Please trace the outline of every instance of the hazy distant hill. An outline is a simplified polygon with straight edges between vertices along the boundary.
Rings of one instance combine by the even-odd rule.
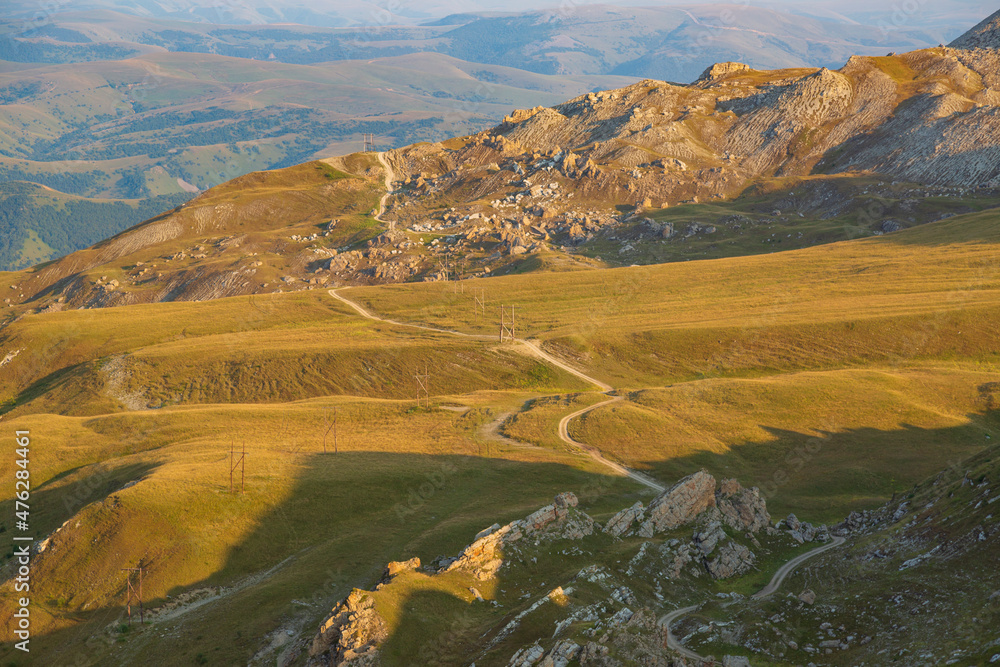
[[[936,47],[892,56],[850,58],[843,67],[760,70],[722,62],[691,86],[650,80],[513,113],[490,131],[379,153],[358,153],[235,178],[148,222],[56,261],[0,275],[0,415],[8,431],[28,434],[0,465],[0,479],[30,478],[30,499],[9,483],[0,492],[3,534],[31,530],[31,664],[82,667],[228,665],[306,667],[727,665],[985,665],[1000,662],[999,363],[996,328],[1000,313],[1000,51]],[[280,96],[300,91],[220,67],[175,75],[209,92],[227,85]],[[24,665],[12,631],[29,602],[0,595],[0,665]],[[447,61],[431,55],[409,70],[413,87],[381,83],[409,96]],[[69,115],[56,89],[19,112]],[[190,53],[140,59],[159,75],[175,69]],[[996,23],[987,22],[958,44],[994,44]],[[33,185],[16,185],[12,199],[58,197]],[[9,580],[20,566],[10,548],[0,560]],[[142,102],[163,101],[172,87],[163,82]],[[287,78],[288,65],[270,65],[266,75]],[[196,118],[206,132],[227,119]],[[170,113],[209,113],[180,105]]]
[[[215,22],[233,21],[233,26],[143,17],[109,11],[57,14],[36,26],[10,20],[0,37],[0,59],[22,62],[70,62],[119,59],[159,50],[204,53],[303,64],[348,59],[363,59],[432,51],[474,62],[496,64],[548,74],[621,74],[690,82],[715,61],[740,60],[757,67],[833,66],[853,55],[882,55],[889,51],[905,51],[949,41],[969,26],[942,24],[927,26],[912,21],[900,26],[869,25],[737,5],[702,4],[679,7],[636,8],[595,5],[512,14],[456,14],[421,25],[398,25],[374,14],[354,26],[334,28],[289,24],[248,25],[234,18],[216,17]]]
[[[0,183],[0,270],[25,268],[71,252],[97,242],[186,201],[192,195],[184,193],[129,200],[90,199],[66,194],[33,183],[19,182]]]
[[[466,63],[438,54],[420,54],[365,63],[350,61],[314,66],[259,62],[207,54],[158,53],[131,60],[33,67],[0,74],[0,180],[33,180],[81,196],[136,197],[203,189],[256,169],[280,167],[323,155],[361,149],[363,133],[373,133],[380,147],[398,146],[417,140],[432,140],[494,124],[513,107],[552,103],[587,90],[630,82],[623,77],[547,76],[501,67]]]

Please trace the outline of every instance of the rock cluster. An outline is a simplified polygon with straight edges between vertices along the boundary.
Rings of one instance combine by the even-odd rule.
[[[801,522],[794,514],[790,514],[787,518],[780,522],[777,527],[786,530],[790,537],[800,544],[816,540],[821,541],[827,541],[830,535],[829,530],[825,525],[815,527],[807,522]]]
[[[457,558],[442,566],[441,571],[465,570],[481,580],[492,578],[503,564],[503,549],[528,536],[540,537],[543,531],[548,538],[580,539],[593,533],[593,521],[587,514],[573,510],[579,502],[573,493],[563,493],[556,496],[553,503],[538,510],[524,519],[512,522],[503,526],[496,524],[478,534],[475,540],[463,550]]]
[[[437,561],[430,569],[436,573],[463,569],[481,581],[492,578],[504,564],[504,550],[529,536],[538,542],[549,539],[580,539],[593,533],[594,520],[583,512],[576,510],[578,498],[569,492],[555,496],[554,501],[524,518],[502,526],[495,524],[477,534],[474,540],[457,557]],[[373,667],[378,664],[380,646],[388,637],[386,624],[376,610],[371,592],[355,589],[332,612],[319,629],[310,649],[309,667],[330,667],[344,665],[355,667]],[[403,572],[421,567],[420,558],[413,558],[407,561],[389,562],[375,590],[392,585],[392,580]],[[547,665],[565,665],[576,655],[567,644],[560,652],[550,650],[551,660]],[[483,601],[477,589],[469,588],[474,598]]]
[[[713,559],[706,561],[705,566],[713,578],[720,579],[728,578],[745,573],[754,565],[755,555],[745,546],[732,541],[726,541]]]
[[[570,640],[561,640],[547,652],[537,643],[519,650],[508,663],[508,667],[565,667],[579,656],[582,650],[580,645]]]
[[[734,529],[743,532],[756,532],[768,526],[770,521],[765,502],[756,487],[745,489],[735,480],[724,480],[719,486],[713,476],[703,470],[686,477],[652,500],[646,509],[640,502],[617,513],[604,525],[604,531],[615,537],[631,534],[647,537],[690,523],[711,508],[717,508],[722,522]]]
[[[330,617],[322,624],[309,652],[309,667],[323,667],[335,665],[351,665],[351,667],[365,667],[378,664],[378,648],[388,637],[388,632],[384,621],[375,609],[373,598],[369,592],[354,589],[344,601],[334,608]]]

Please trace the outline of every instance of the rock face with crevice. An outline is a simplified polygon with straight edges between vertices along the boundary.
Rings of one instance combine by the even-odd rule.
[[[646,519],[637,532],[644,537],[651,537],[655,534],[690,522],[708,508],[715,506],[715,494],[716,480],[705,471],[700,471],[682,479],[669,489],[655,498],[650,504],[646,514]]]
[[[716,496],[716,505],[722,515],[724,522],[735,530],[742,531],[757,532],[767,527],[770,523],[770,516],[766,508],[766,502],[761,496],[758,487],[744,488],[735,479],[727,479],[722,482]]]
[[[389,637],[385,622],[374,608],[374,600],[369,592],[355,589],[344,601],[334,608],[332,614],[322,625],[310,648],[308,666],[313,667],[324,667],[332,665],[349,665],[353,667],[370,667],[378,664],[378,647]]]
[[[615,514],[604,526],[603,531],[615,537],[632,534],[647,538],[692,522],[711,509],[718,513],[722,522],[737,531],[754,533],[768,526],[771,520],[765,502],[757,488],[744,488],[736,480],[728,479],[718,484],[713,476],[703,470],[686,477],[655,498],[644,508],[641,501]]]

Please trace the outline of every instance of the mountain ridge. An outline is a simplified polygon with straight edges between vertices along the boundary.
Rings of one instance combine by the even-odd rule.
[[[189,203],[160,221],[191,243],[159,255],[182,259],[183,271],[128,277],[118,267],[115,290],[82,278],[101,265],[102,252],[83,263],[72,255],[25,277],[26,302],[47,308],[56,299],[67,307],[125,304],[152,299],[205,298],[196,276],[221,286],[206,293],[219,296],[279,289],[449,278],[448,255],[474,276],[514,270],[531,257],[581,255],[597,260],[611,252],[615,263],[661,261],[699,238],[715,253],[761,252],[774,248],[761,244],[785,241],[784,248],[806,246],[856,235],[882,234],[952,215],[996,206],[1000,174],[1000,54],[996,50],[947,47],[876,58],[852,57],[840,70],[810,69],[759,71],[739,63],[715,64],[694,84],[684,86],[649,80],[614,90],[586,94],[559,105],[513,111],[494,129],[437,143],[421,143],[384,153],[395,178],[382,218],[365,217],[372,204],[343,200],[355,221],[371,231],[334,246],[329,240],[336,211],[315,199],[302,199],[301,210],[282,224],[304,230],[278,242],[273,224],[261,220],[250,225],[272,236],[251,260],[259,271],[284,273],[279,281],[236,280],[196,248],[221,243],[221,238],[197,238],[205,232],[189,215],[218,215],[240,226],[233,210],[260,210],[255,188],[268,182],[292,184],[296,177],[277,172],[241,179]],[[306,182],[335,188],[364,181],[369,197],[383,187],[379,161],[359,155],[326,161],[362,179]],[[134,262],[153,263],[156,244],[128,245]],[[685,211],[731,210],[681,228]],[[280,250],[290,240],[303,247],[291,264]],[[295,167],[296,174],[322,174],[323,165]],[[785,239],[776,238],[775,222],[787,229]],[[788,209],[814,226],[796,224]],[[270,199],[273,186],[266,185],[259,196]]]

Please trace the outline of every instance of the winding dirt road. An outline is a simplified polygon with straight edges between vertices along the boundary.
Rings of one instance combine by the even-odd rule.
[[[807,560],[841,545],[846,541],[844,537],[833,537],[831,542],[799,555],[782,565],[764,588],[752,595],[750,599],[762,599],[772,594],[778,590],[785,579],[798,565]],[[706,661],[704,657],[686,648],[670,632],[670,624],[677,619],[698,609],[700,605],[694,605],[670,612],[659,619],[658,624],[664,629],[668,646],[684,656],[695,660]]]
[[[594,447],[574,440],[569,434],[568,427],[570,421],[600,407],[622,400],[621,396],[613,396],[607,400],[587,407],[564,417],[558,425],[558,435],[562,441],[578,449],[583,451],[596,460],[607,466],[660,493],[664,492],[667,488],[652,479],[636,471],[627,468],[604,458],[600,451]]]
[[[664,629],[666,637],[666,642],[669,648],[687,658],[700,661],[705,660],[702,656],[684,647],[670,632],[670,624],[678,618],[693,612],[699,608],[699,604],[683,608],[665,615],[659,619],[658,624]]]
[[[558,433],[561,440],[572,447],[586,454],[597,462],[658,492],[663,492],[666,488],[648,477],[607,459],[594,447],[577,442],[569,436],[568,425],[571,420],[598,408],[620,399],[620,397],[613,397],[608,400],[585,408],[563,418],[559,424]],[[537,358],[548,364],[561,369],[599,388],[602,393],[613,392],[613,387],[584,373],[542,350],[536,342],[528,340],[515,338],[515,349],[524,354]],[[493,340],[495,336],[480,334],[471,334],[458,331],[396,321],[378,317],[360,305],[340,295],[337,290],[332,289],[328,291],[332,297],[342,302],[366,319],[438,333],[480,340]],[[376,154],[378,160],[385,170],[385,184],[386,192],[381,198],[375,219],[389,225],[391,230],[395,223],[381,219],[390,194],[395,174],[383,151]]]
[[[621,397],[613,397],[608,400],[590,406],[566,416],[560,421],[558,430],[559,438],[572,447],[584,453],[597,462],[658,492],[663,492],[666,488],[642,474],[606,459],[596,448],[573,440],[568,434],[568,424],[571,420],[599,407],[621,399]],[[480,340],[496,340],[495,336],[480,334],[471,334],[457,331],[401,322],[376,316],[360,305],[339,294],[337,289],[332,289],[327,292],[333,297],[351,308],[366,319],[438,333]],[[524,354],[540,359],[600,388],[603,393],[614,390],[611,386],[586,374],[545,352],[534,342],[522,339],[515,339],[515,349]]]
[[[752,595],[752,599],[762,599],[774,593],[781,585],[786,577],[800,564],[806,560],[838,546],[845,542],[845,537],[836,536],[831,542],[827,544],[799,555],[786,563],[778,570],[767,585],[760,591]]]

